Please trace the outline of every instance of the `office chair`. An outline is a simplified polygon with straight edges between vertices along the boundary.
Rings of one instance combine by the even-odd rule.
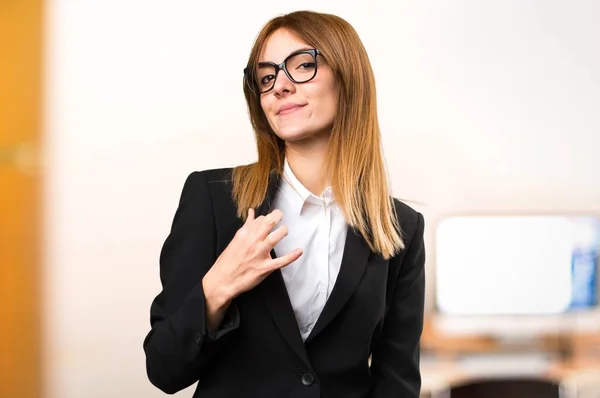
[[[526,378],[521,378],[499,379],[486,379],[476,380],[452,387],[450,393],[450,398],[550,398],[561,398],[559,384],[550,380]]]

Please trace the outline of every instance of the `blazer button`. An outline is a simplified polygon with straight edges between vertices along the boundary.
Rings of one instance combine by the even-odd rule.
[[[303,374],[301,380],[303,385],[309,387],[307,386],[311,386],[314,382],[314,375],[311,373],[308,372]]]

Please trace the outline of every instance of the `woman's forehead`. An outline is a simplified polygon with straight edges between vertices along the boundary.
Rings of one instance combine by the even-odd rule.
[[[308,44],[293,33],[285,29],[278,29],[270,35],[264,44],[262,49],[259,54],[258,62],[273,62],[278,64],[282,62],[287,56],[296,51],[311,48]]]

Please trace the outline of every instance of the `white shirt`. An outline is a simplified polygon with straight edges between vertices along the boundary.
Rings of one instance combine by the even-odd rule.
[[[283,219],[275,228],[282,224],[287,226],[289,234],[277,244],[274,249],[277,256],[284,256],[299,247],[304,252],[297,261],[281,269],[283,277],[303,341],[309,336],[330,295],[339,273],[347,231],[347,225],[341,210],[334,200],[331,187],[327,187],[320,196],[314,195],[300,183],[293,173],[286,159],[284,166],[283,176],[273,202],[272,209],[280,209],[283,213]]]

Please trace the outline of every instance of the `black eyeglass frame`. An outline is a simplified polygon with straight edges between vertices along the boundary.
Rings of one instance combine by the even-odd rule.
[[[244,69],[244,77],[247,85],[252,92],[259,94],[263,94],[271,91],[274,87],[280,70],[283,70],[286,75],[293,83],[300,84],[311,81],[317,74],[318,66],[317,55],[322,55],[318,49],[315,48],[311,49],[306,49],[295,51],[286,57],[282,63],[278,64],[271,62],[260,62],[259,65],[271,66],[275,68],[275,77],[270,88],[262,92],[258,87],[258,83],[256,80],[256,76],[252,76],[252,70],[249,66]],[[286,64],[288,60],[299,54],[311,54],[315,63],[315,70],[313,76],[307,80],[302,81],[300,82],[295,80],[288,71]]]

